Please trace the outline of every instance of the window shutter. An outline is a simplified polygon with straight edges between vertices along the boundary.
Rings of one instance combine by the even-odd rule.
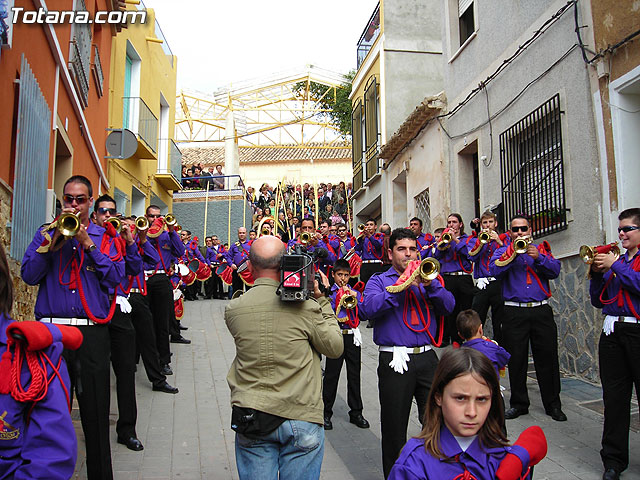
[[[463,15],[468,8],[473,5],[473,0],[458,0],[459,10],[459,17]]]

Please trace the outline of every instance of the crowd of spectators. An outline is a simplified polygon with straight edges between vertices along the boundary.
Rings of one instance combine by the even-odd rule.
[[[208,185],[209,190],[225,190],[225,179],[222,166],[221,164],[216,165],[211,173],[207,167],[203,167],[202,163],[200,163],[189,167],[183,164],[181,174],[181,182],[184,189],[191,190],[198,190],[202,189],[206,190]]]

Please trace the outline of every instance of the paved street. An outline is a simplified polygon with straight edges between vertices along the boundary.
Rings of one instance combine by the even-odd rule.
[[[111,442],[115,479],[237,479],[234,452],[234,433],[230,427],[229,391],[225,377],[234,355],[234,344],[224,324],[223,311],[226,301],[216,300],[200,300],[186,303],[186,311],[183,323],[190,328],[184,335],[192,340],[192,345],[173,345],[174,358],[172,366],[175,374],[168,379],[170,383],[179,387],[180,393],[176,395],[153,392],[140,364],[137,379],[138,415],[137,433],[145,448],[142,452],[133,452],[116,443],[115,423],[117,416],[114,383],[112,378],[111,421],[112,427]],[[529,387],[532,404],[529,415],[507,422],[510,439],[514,440],[524,428],[537,423],[543,428],[549,442],[549,454],[536,469],[535,480],[596,480],[601,478],[602,469],[598,452],[602,425],[600,388],[573,378],[563,378],[562,405],[570,421],[563,423],[554,422],[544,414],[533,373]],[[371,423],[372,429],[361,430],[347,422],[346,387],[343,373],[333,418],[334,429],[326,433],[326,446],[321,478],[329,480],[354,479],[382,479],[379,414],[376,371],[377,351],[372,341],[372,329],[361,328],[365,345],[363,349],[362,390],[365,406],[364,415]],[[637,406],[634,402],[631,442],[631,466],[621,477],[625,480],[640,480],[640,429]],[[76,478],[86,478],[84,463],[84,445],[79,421],[75,421],[79,442],[79,455]],[[414,436],[420,429],[416,413],[411,418],[409,434]],[[78,419],[78,411],[74,410],[74,418]],[[503,386],[508,387],[508,382],[503,379]],[[508,404],[508,388],[505,395]]]

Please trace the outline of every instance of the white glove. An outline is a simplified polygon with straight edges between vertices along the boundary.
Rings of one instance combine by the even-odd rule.
[[[393,358],[389,365],[396,373],[402,374],[408,370],[407,363],[410,359],[405,346],[393,346]]]
[[[183,295],[183,292],[178,288],[177,288],[173,290],[173,300],[176,301],[180,299]]]
[[[354,345],[359,348],[362,344],[362,338],[361,333],[358,327],[357,327],[353,329],[353,339]]]
[[[604,320],[603,327],[603,331],[607,336],[613,333],[615,325],[616,320],[617,322],[617,317],[607,315]]]
[[[481,290],[484,290],[490,282],[489,281],[487,278],[481,277],[483,278],[478,278],[476,283],[476,287]]]
[[[177,270],[180,276],[185,276],[189,274],[189,270],[187,266],[183,264],[178,264],[177,266]]]
[[[119,305],[121,312],[126,314],[131,312],[133,310],[132,309],[131,305],[126,297],[120,296],[116,296],[116,303]]]

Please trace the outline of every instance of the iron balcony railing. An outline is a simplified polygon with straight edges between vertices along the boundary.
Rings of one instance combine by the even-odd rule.
[[[158,119],[140,97],[123,97],[124,105],[124,114],[123,127],[131,130],[138,135],[138,138],[144,141],[144,142],[154,154],[157,152],[158,139]]]
[[[79,96],[84,106],[88,106],[89,78],[88,80],[89,59],[84,57],[81,51],[81,47],[77,39],[74,39],[71,43],[71,59],[69,63],[70,68],[73,74]]]
[[[381,168],[379,154],[378,149],[376,145],[366,152],[366,177],[367,181],[373,177],[380,172]]]
[[[363,62],[371,48],[380,34],[380,4],[378,3],[365,28],[357,44],[357,68],[359,68],[362,62]]]
[[[362,188],[363,184],[363,173],[362,164],[361,163],[357,164],[353,167],[353,192],[356,192]]]
[[[181,180],[182,153],[178,147],[172,139],[160,139],[159,142],[160,146],[159,151],[158,166],[157,173],[162,174],[171,174],[179,184]],[[160,158],[161,155],[164,158]]]
[[[212,174],[187,177],[182,177],[182,182],[183,190],[179,192],[179,196],[174,196],[174,198],[194,198],[206,195],[207,185],[210,195],[216,196],[218,192],[224,191],[227,194],[235,194],[239,191],[244,191],[244,186],[242,178],[238,175],[223,175]]]
[[[98,89],[99,96],[103,96],[103,89],[104,77],[98,47],[94,43],[93,47],[94,51],[93,64],[93,69],[95,76],[96,82]]]

